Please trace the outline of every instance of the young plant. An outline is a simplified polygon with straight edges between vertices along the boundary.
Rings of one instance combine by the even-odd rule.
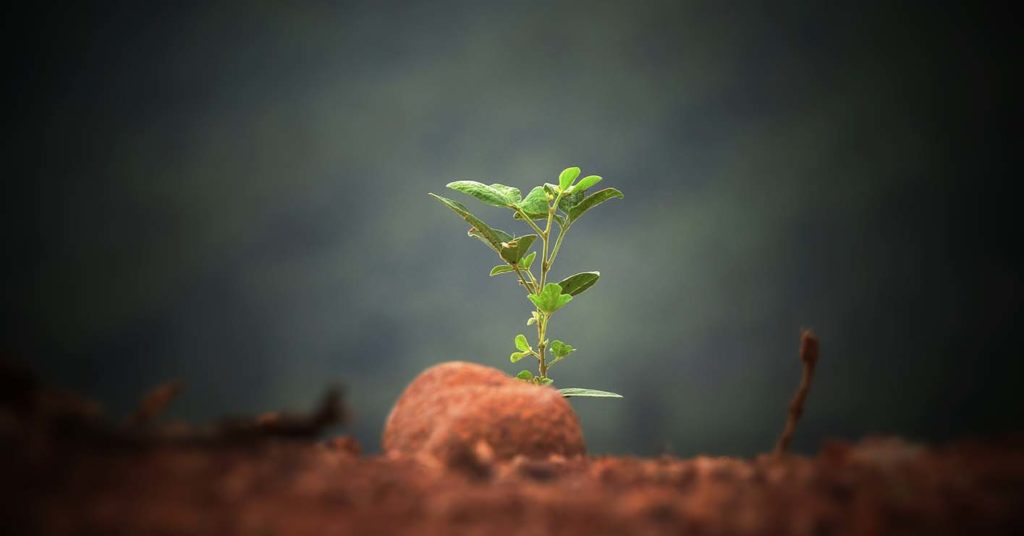
[[[433,194],[429,194],[464,219],[471,226],[467,235],[478,239],[497,254],[502,263],[491,269],[490,275],[514,274],[534,308],[526,324],[536,326],[536,345],[531,345],[525,334],[517,334],[514,340],[516,350],[509,358],[513,364],[528,356],[537,360],[537,374],[525,369],[516,375],[521,380],[544,385],[554,383],[549,374],[550,368],[577,350],[560,340],[550,340],[550,320],[554,314],[596,283],[600,274],[595,271],[575,274],[556,283],[549,281],[550,273],[567,233],[586,212],[607,200],[624,197],[616,188],[606,188],[587,195],[586,191],[599,183],[603,179],[593,174],[578,180],[581,171],[577,166],[562,170],[556,185],[548,183],[535,187],[523,198],[519,189],[501,184],[485,184],[474,181],[457,181],[447,184],[448,188],[471,196],[486,204],[512,210],[514,218],[527,224],[534,233],[516,236],[489,226],[459,202]],[[622,398],[617,394],[599,390],[579,388],[564,388],[559,391],[566,397],[605,397]],[[538,252],[530,249],[539,242],[540,257],[538,275],[533,271]],[[557,223],[557,237],[553,225]]]

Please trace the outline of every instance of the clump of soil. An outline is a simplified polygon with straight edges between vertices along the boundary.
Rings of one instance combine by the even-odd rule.
[[[428,455],[441,460],[469,455],[485,458],[511,459],[516,456],[544,459],[553,454],[568,457],[584,454],[585,448],[578,418],[569,403],[553,388],[531,384],[515,379],[496,369],[466,362],[448,362],[429,368],[418,376],[404,391],[387,419],[382,444],[386,453],[400,455]]]
[[[1024,523],[1024,439],[923,446],[896,439],[867,439],[855,444],[831,442],[814,458],[784,455],[747,459],[698,457],[692,459],[565,456],[503,458],[469,441],[440,458],[401,454],[363,457],[352,438],[311,439],[310,430],[344,414],[328,396],[323,406],[307,415],[275,414],[197,430],[156,426],[112,425],[102,420],[87,401],[32,387],[6,385],[9,389],[0,400],[0,533],[55,535],[88,534],[276,535],[333,534],[495,535],[576,534],[828,535],[925,534],[1022,534]]]

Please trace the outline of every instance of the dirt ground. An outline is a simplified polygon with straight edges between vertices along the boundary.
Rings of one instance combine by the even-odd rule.
[[[449,466],[432,466],[414,460],[356,456],[343,445],[272,439],[254,444],[184,445],[110,445],[73,448],[58,446],[26,453],[5,469],[5,504],[15,508],[4,517],[8,534],[233,534],[256,535],[313,534],[708,534],[1024,534],[1024,450],[1021,443],[991,444],[967,443],[927,449],[895,440],[876,439],[853,445],[832,443],[816,458],[791,457],[782,461],[700,457],[643,459],[600,457],[545,461],[516,460],[492,465],[456,460]]]
[[[207,429],[146,425],[176,391],[173,385],[155,389],[129,421],[115,425],[101,419],[90,402],[65,393],[39,390],[33,383],[9,375],[0,388],[0,534],[193,535],[415,534],[419,535],[648,534],[751,535],[1024,534],[1024,437],[990,441],[962,441],[940,446],[920,446],[893,438],[869,438],[854,444],[829,442],[816,457],[694,458],[553,457],[543,460],[513,459],[502,462],[474,449],[452,452],[445,458],[363,456],[350,438],[318,439],[320,427],[344,418],[336,397],[328,396],[323,406],[309,415],[267,414],[251,420],[226,421]]]

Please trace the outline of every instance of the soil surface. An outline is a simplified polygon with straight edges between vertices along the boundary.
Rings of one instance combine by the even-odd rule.
[[[351,439],[322,442],[271,439],[250,442],[142,444],[37,445],[40,449],[6,454],[2,469],[5,534],[219,534],[262,535],[309,534],[483,534],[698,534],[817,535],[846,534],[1024,534],[1024,441],[996,444],[964,443],[926,449],[895,439],[870,439],[854,445],[832,443],[815,458],[796,457],[748,460],[710,457],[641,459],[604,457],[555,458],[543,461],[522,459],[489,463],[470,453],[438,465],[411,458],[359,457]]]
[[[38,389],[30,380],[0,382],[0,534],[217,535],[393,535],[664,534],[737,535],[1024,534],[1024,438],[924,447],[893,438],[870,438],[854,444],[828,443],[817,456],[745,459],[701,457],[687,459],[584,456],[504,459],[485,448],[448,449],[442,457],[419,455],[362,456],[355,441],[343,436],[321,441],[322,427],[345,418],[336,395],[326,397],[322,406],[308,415],[266,414],[253,419],[231,420],[204,429],[153,425],[151,420],[177,391],[173,384],[159,387],[143,400],[142,410],[121,425],[101,420],[93,404],[66,393]]]

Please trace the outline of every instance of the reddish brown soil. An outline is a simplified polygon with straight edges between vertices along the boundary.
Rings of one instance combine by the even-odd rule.
[[[383,435],[383,447],[386,453],[409,455],[425,455],[443,459],[459,456],[465,451],[472,449],[479,458],[511,459],[517,455],[533,458],[546,458],[553,454],[569,457],[581,455],[586,451],[578,418],[569,403],[554,388],[530,384],[510,377],[500,370],[476,364],[456,361],[433,366],[418,375],[402,393],[388,418]]]
[[[312,439],[325,426],[344,418],[337,397],[328,396],[321,408],[308,415],[267,414],[256,419],[228,421],[212,428],[152,427],[151,419],[176,391],[172,386],[155,389],[125,426],[100,420],[95,405],[66,393],[42,389],[18,370],[0,371],[0,534],[101,535],[305,535],[477,534],[486,536],[547,534],[854,535],[901,534],[1024,534],[1024,440],[956,443],[939,447],[922,447],[894,439],[871,439],[852,445],[832,442],[817,457],[648,459],[552,455],[544,459],[502,458],[467,441],[434,455],[360,456],[356,443],[343,436],[327,442]]]
[[[482,535],[523,534],[1020,534],[1024,533],[1024,445],[964,443],[930,450],[895,440],[873,440],[854,445],[832,444],[816,458],[791,457],[781,461],[699,457],[691,459],[588,458],[480,463],[470,455],[449,460],[449,466],[429,466],[409,458],[357,457],[347,446],[284,440],[263,440],[250,444],[137,444],[51,445],[14,456],[8,451],[2,468],[6,527],[10,534],[478,534]]]

